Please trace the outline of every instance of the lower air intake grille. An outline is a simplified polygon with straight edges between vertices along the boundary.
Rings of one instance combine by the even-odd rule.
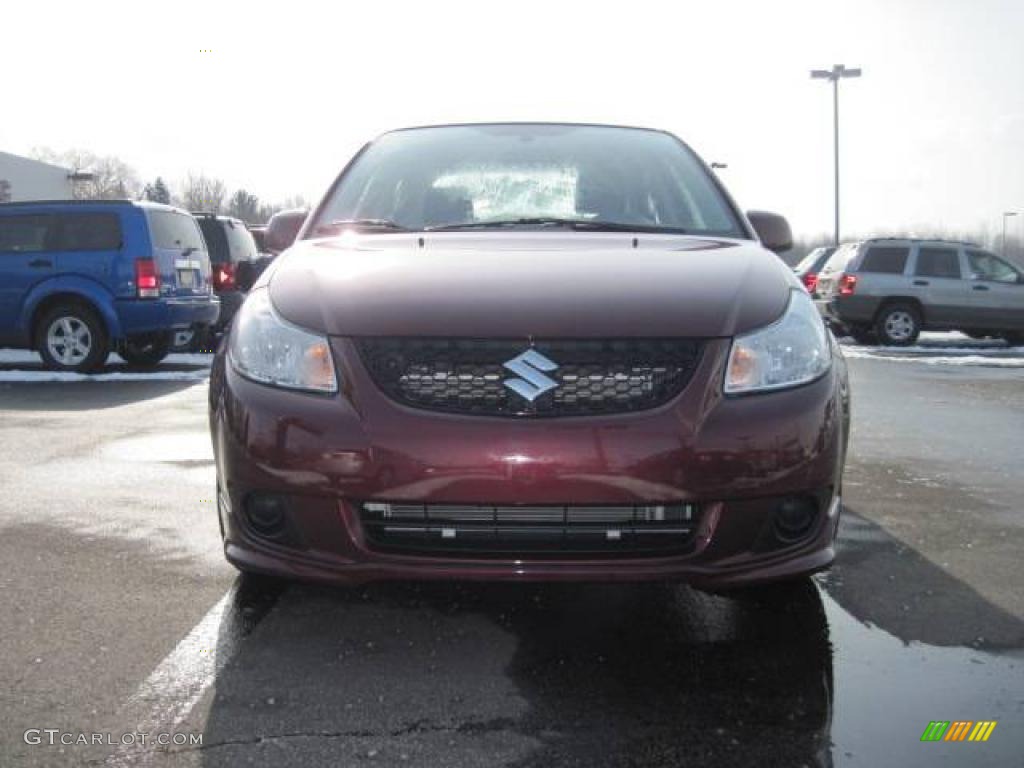
[[[533,344],[523,339],[368,338],[356,340],[360,355],[377,386],[392,399],[410,406],[429,410],[487,416],[543,417],[576,416],[630,412],[656,407],[678,395],[689,381],[700,360],[702,344],[694,339],[590,339],[536,340]],[[552,386],[544,386],[532,401],[508,386],[518,375],[506,365],[531,349],[553,365],[543,369],[542,383],[546,377]]]
[[[664,555],[684,552],[690,549],[699,516],[698,506],[691,504],[624,506],[497,506],[416,504],[367,502],[358,507],[368,545],[376,549],[428,555],[434,553],[509,556],[523,554],[546,554],[552,556],[591,555]]]

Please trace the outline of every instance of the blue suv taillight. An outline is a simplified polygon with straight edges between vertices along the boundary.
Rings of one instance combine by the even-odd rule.
[[[160,282],[160,276],[153,259],[145,258],[137,258],[135,261],[135,275],[138,298],[155,298],[159,297]]]

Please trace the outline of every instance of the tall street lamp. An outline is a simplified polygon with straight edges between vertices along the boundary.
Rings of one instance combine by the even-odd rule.
[[[1007,211],[1002,214],[1002,238],[1001,242],[1002,250],[1002,256],[1007,257],[1007,240],[1006,231],[1008,218],[1018,215],[1016,211]]]
[[[838,88],[840,79],[860,77],[862,72],[861,68],[847,68],[841,64],[835,64],[831,70],[811,70],[811,79],[822,79],[830,81],[833,87],[834,139],[834,200],[835,204],[834,221],[834,244],[839,247],[840,241],[840,200],[839,125]]]

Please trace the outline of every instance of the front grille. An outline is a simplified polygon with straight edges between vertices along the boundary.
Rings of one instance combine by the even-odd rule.
[[[429,555],[434,553],[473,556],[547,555],[551,556],[668,555],[689,551],[700,514],[695,504],[620,506],[512,506],[420,504],[367,502],[358,507],[367,543],[377,550]]]
[[[656,407],[678,395],[688,383],[699,362],[702,349],[700,340],[684,339],[539,340],[532,344],[523,340],[487,340],[415,338],[375,338],[356,341],[359,353],[377,386],[391,398],[406,405],[430,410],[474,415],[544,417],[623,413]],[[542,372],[557,385],[531,401],[505,384],[520,377],[504,365],[531,348],[558,366]]]

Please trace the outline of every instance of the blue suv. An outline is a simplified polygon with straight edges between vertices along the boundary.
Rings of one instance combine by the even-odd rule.
[[[211,290],[210,263],[204,239],[194,218],[185,211],[159,204],[128,201],[41,201],[0,204],[0,345],[36,349],[49,369],[84,372],[101,367],[113,349],[131,365],[154,366],[168,354],[175,330],[213,326],[219,315],[219,301]]]

